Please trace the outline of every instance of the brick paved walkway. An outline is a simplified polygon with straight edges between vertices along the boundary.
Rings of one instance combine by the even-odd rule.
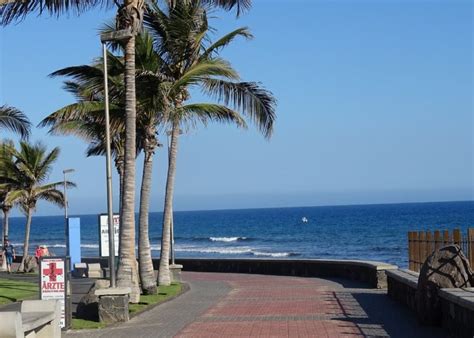
[[[367,289],[361,284],[342,281],[346,287],[337,282],[322,279],[255,275],[223,274],[195,274],[190,275],[191,280],[212,281],[220,280],[231,285],[232,290],[204,313],[178,333],[177,337],[230,337],[234,336],[247,337],[350,337],[383,336],[416,337],[443,337],[442,333],[437,330],[421,328],[405,310],[389,300],[384,291]]]
[[[129,322],[119,326],[102,330],[67,334],[67,336],[84,337],[186,337],[363,337],[372,336],[411,337],[444,337],[443,331],[439,329],[420,327],[409,311],[390,300],[383,290],[365,289],[364,285],[342,280],[338,281],[312,278],[210,273],[189,273],[182,273],[185,280],[190,284],[191,290],[174,300],[136,317]]]

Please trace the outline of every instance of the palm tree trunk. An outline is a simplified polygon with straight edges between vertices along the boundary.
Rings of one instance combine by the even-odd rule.
[[[5,245],[5,237],[7,237],[9,232],[9,213],[10,209],[4,208],[2,209],[3,213],[3,218],[2,237],[1,241],[2,247],[3,249]],[[2,264],[1,269],[6,271],[7,267],[6,261],[5,257],[2,261]]]
[[[119,209],[118,207],[120,218],[122,214],[122,206],[123,186],[123,169],[124,171],[123,164],[123,160],[122,160],[118,162],[116,160],[116,167],[118,172],[119,178]],[[120,226],[119,229],[119,236],[118,251],[120,251],[122,235],[121,234],[122,230],[122,226]]]
[[[153,152],[145,150],[143,173],[140,196],[139,227],[139,242],[138,246],[139,258],[139,267],[141,286],[143,294],[156,294],[157,290],[153,266],[149,236],[149,210],[153,163]]]
[[[138,303],[140,295],[135,247],[135,168],[136,146],[136,107],[135,84],[135,37],[133,36],[126,42],[124,54],[125,62],[125,109],[126,113],[125,134],[125,146],[124,167],[123,188],[121,218],[121,228],[122,226],[119,255],[119,263],[117,277],[117,285],[131,287],[132,291],[130,297],[130,303]],[[138,2],[130,0],[125,3],[129,4]]]
[[[174,185],[176,169],[176,162],[178,146],[179,128],[179,123],[175,120],[173,123],[171,136],[169,160],[166,187],[163,221],[160,260],[158,284],[161,285],[170,285],[171,281],[170,277],[169,264],[170,240],[170,232],[173,203]]]
[[[23,250],[23,255],[21,263],[19,269],[18,267],[18,271],[24,271],[24,264],[29,251],[29,241],[31,224],[33,211],[32,208],[28,207],[27,215],[27,219],[25,227],[25,232]]]
[[[1,243],[2,241],[2,246],[4,245],[4,241],[7,236],[8,238],[9,232],[9,215],[10,209],[4,208],[2,209],[3,213],[3,225],[2,236]]]

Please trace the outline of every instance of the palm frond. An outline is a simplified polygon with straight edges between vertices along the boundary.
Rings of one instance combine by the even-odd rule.
[[[194,85],[207,79],[212,76],[224,77],[229,79],[233,79],[237,80],[239,77],[237,73],[231,66],[228,62],[224,60],[219,58],[204,60],[194,65],[176,81],[173,84],[170,90],[171,93],[176,93],[183,87]]]
[[[180,115],[182,121],[186,121],[187,120],[191,120],[195,118],[199,119],[206,126],[208,121],[211,121],[223,123],[233,123],[242,128],[247,128],[247,125],[245,121],[239,113],[223,105],[208,103],[193,103],[182,106],[176,109],[176,113]]]
[[[249,116],[266,138],[272,137],[273,127],[276,116],[275,110],[276,100],[270,92],[260,87],[257,83],[251,82],[242,82],[236,83],[218,79],[213,79],[209,78],[202,81],[202,87],[205,92],[226,105],[231,105],[236,109],[240,110],[245,115]]]
[[[252,3],[251,0],[201,0],[201,3],[210,6],[219,7],[225,10],[229,11],[235,9],[236,11],[236,15],[239,16],[244,12],[250,9]],[[189,3],[194,0],[168,0],[170,6],[174,6],[181,1],[185,3]]]
[[[13,107],[5,105],[1,105],[0,108],[0,126],[8,129],[19,134],[22,138],[26,138],[29,136],[31,128],[31,124],[27,117],[24,113],[17,109]]]
[[[45,13],[52,16],[60,16],[61,14],[68,13],[80,14],[95,7],[109,8],[115,5],[115,1],[111,0],[24,0],[26,1],[20,0],[8,3],[0,7],[0,24],[4,26],[12,22],[22,20],[29,14],[33,14],[41,15]]]
[[[252,39],[253,37],[248,28],[249,27],[242,27],[231,32],[225,35],[205,49],[201,56],[202,59],[207,58],[213,54],[211,53],[218,53],[220,49],[224,48],[232,42],[236,37],[241,36],[247,39]]]

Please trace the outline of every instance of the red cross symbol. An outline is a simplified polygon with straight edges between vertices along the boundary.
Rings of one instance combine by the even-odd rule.
[[[63,269],[60,269],[56,267],[56,263],[48,263],[49,269],[43,269],[43,275],[48,276],[50,281],[56,281],[58,275],[62,275],[63,271]]]

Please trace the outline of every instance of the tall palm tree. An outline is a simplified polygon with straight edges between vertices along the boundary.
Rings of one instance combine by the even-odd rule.
[[[26,216],[25,233],[23,249],[23,257],[19,270],[23,270],[25,260],[28,255],[29,249],[29,240],[32,216],[36,209],[38,200],[43,200],[57,205],[62,208],[64,205],[64,197],[59,188],[64,185],[63,181],[51,183],[47,182],[54,163],[57,159],[60,151],[58,147],[49,152],[45,146],[40,143],[32,144],[22,141],[19,150],[12,149],[12,157],[13,161],[7,162],[3,164],[11,174],[7,183],[3,183],[10,188],[10,192],[5,200],[11,203],[16,200]],[[74,183],[67,181],[66,184],[69,187],[75,187]]]
[[[159,285],[170,285],[169,264],[170,230],[179,134],[182,127],[200,121],[205,123],[209,120],[233,121],[244,127],[245,122],[237,111],[241,112],[257,125],[266,137],[271,136],[275,114],[275,100],[271,94],[254,83],[238,82],[239,76],[229,63],[218,57],[218,52],[239,35],[250,39],[251,35],[246,28],[241,28],[230,33],[213,43],[207,43],[210,41],[206,7],[199,1],[193,2],[179,2],[164,12],[157,6],[151,6],[145,17],[145,25],[155,40],[156,50],[164,62],[162,70],[170,80],[168,94],[170,105],[168,120],[171,127],[171,139],[164,208],[160,262]],[[198,87],[222,104],[198,103],[188,103],[191,87]]]
[[[18,134],[23,138],[27,138],[29,136],[31,129],[31,124],[27,117],[24,113],[17,109],[13,107],[5,105],[1,105],[0,108],[0,127],[3,128],[8,129]]]
[[[135,159],[136,149],[135,145],[136,131],[135,53],[135,36],[141,30],[145,0],[123,0],[117,15],[117,30],[130,30],[132,37],[125,41],[124,51],[125,67],[125,109],[126,113],[124,166],[123,181],[123,192],[121,200],[121,240],[117,281],[118,285],[129,286],[136,291],[138,284],[138,276],[136,266],[135,243],[135,217],[134,213],[135,185]],[[5,25],[22,18],[33,12],[41,13],[46,12],[53,15],[57,15],[67,12],[74,11],[80,13],[91,8],[99,6],[111,6],[119,3],[115,0],[83,0],[79,1],[61,0],[31,0],[27,1],[17,1],[0,7],[1,24]],[[239,15],[241,10],[250,6],[250,0],[201,0],[205,3],[229,10],[236,8]],[[198,0],[168,0],[172,6],[181,3],[201,2]],[[139,301],[139,295],[132,291],[130,301],[135,303]]]
[[[138,111],[137,122],[137,150],[144,150],[144,161],[139,210],[139,268],[141,284],[143,293],[148,294],[156,293],[156,281],[154,277],[148,230],[148,219],[152,169],[152,161],[155,150],[159,143],[157,139],[157,128],[161,121],[161,86],[150,88],[144,74],[155,74],[159,69],[159,61],[153,54],[153,40],[146,34],[139,34],[137,38],[136,50],[137,60]],[[50,133],[63,134],[72,134],[80,137],[91,143],[87,150],[87,155],[101,155],[105,154],[104,132],[102,71],[103,67],[102,60],[97,60],[94,64],[66,68],[53,72],[53,76],[66,76],[71,77],[73,81],[65,81],[65,88],[77,98],[78,102],[62,108],[51,114],[41,122],[39,126],[50,126]],[[123,78],[119,75],[123,74],[123,59],[109,53],[109,76],[111,104],[111,115],[114,149],[119,150],[123,148],[123,138],[125,114],[122,104],[123,98]],[[116,165],[121,177],[122,167],[116,155]],[[118,135],[121,144],[115,144]]]

